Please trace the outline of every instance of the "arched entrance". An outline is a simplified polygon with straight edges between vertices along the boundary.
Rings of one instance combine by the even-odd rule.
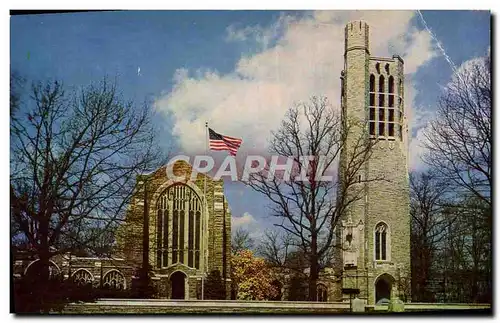
[[[375,295],[376,297],[375,302],[377,303],[382,300],[387,299],[385,300],[390,301],[392,288],[394,282],[394,278],[390,275],[388,274],[384,274],[380,276],[379,276],[375,283]]]
[[[327,302],[328,300],[328,291],[327,287],[323,284],[318,284],[317,287],[317,296],[316,300],[319,302]]]
[[[177,271],[170,276],[171,294],[171,298],[174,299],[185,299],[185,282],[186,276],[183,272],[179,271]]]

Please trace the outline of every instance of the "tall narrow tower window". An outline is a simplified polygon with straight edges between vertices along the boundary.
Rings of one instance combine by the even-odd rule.
[[[389,110],[388,129],[388,136],[390,137],[394,137],[394,95],[394,77],[391,75],[389,78],[388,84],[389,90],[389,105],[388,112]]]
[[[375,113],[376,115],[375,106],[375,96],[376,94],[375,77],[372,73],[370,76],[370,81],[369,88],[370,86],[369,101],[369,134],[374,137],[375,133],[376,119]]]
[[[384,122],[379,122],[379,134],[380,136],[384,136],[385,135],[385,131]]]
[[[388,228],[386,224],[384,223],[378,223],[375,229],[375,260],[387,260],[387,256],[388,252],[387,253]]]
[[[370,108],[370,117],[369,115],[370,121],[375,121],[375,108]]]
[[[375,135],[375,122],[370,122],[369,126],[370,126],[369,132],[370,130],[370,135]]]
[[[379,107],[379,128],[379,134],[380,136],[384,136],[385,134],[385,108],[383,107]]]
[[[394,137],[394,108],[389,108],[388,111],[389,111],[388,128],[389,128],[388,132],[388,136],[393,137]]]
[[[386,104],[384,104],[385,95],[384,90],[385,92],[385,80],[383,75],[381,75],[379,79],[379,106],[382,107]]]
[[[385,79],[383,75],[380,75],[379,79],[378,90],[378,136],[385,136],[385,92],[384,94],[385,88]]]
[[[370,76],[370,101],[369,106],[371,107],[375,105],[375,77],[372,73]]]
[[[389,79],[389,107],[394,107],[394,80],[393,76],[390,76]]]

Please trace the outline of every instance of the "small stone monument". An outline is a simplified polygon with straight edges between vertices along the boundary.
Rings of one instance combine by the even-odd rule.
[[[352,300],[352,312],[365,312],[365,305],[366,301],[358,298],[357,297]]]

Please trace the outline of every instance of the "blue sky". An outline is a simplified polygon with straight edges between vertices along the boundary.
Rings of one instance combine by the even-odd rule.
[[[139,103],[146,99],[153,102],[158,113],[157,121],[165,148],[173,144],[181,152],[197,151],[204,143],[203,124],[208,119],[216,131],[245,139],[242,149],[263,149],[268,135],[289,105],[297,100],[305,100],[312,94],[326,94],[332,103],[338,103],[338,77],[342,68],[343,24],[352,19],[363,19],[370,23],[372,56],[400,54],[405,60],[407,74],[407,100],[412,109],[412,136],[414,140],[410,146],[413,169],[419,169],[418,134],[432,118],[437,98],[454,72],[415,12],[367,13],[359,12],[263,11],[124,11],[65,14],[14,16],[10,20],[11,66],[30,81],[60,78],[69,87],[86,85],[107,75],[117,77],[120,89],[125,97]],[[423,17],[454,64],[458,66],[473,58],[486,55],[490,45],[490,13],[485,11],[422,11]],[[272,222],[266,219],[265,200],[256,193],[238,183],[227,183],[226,194],[235,217],[246,216],[236,220],[235,226],[244,225],[256,231]],[[224,153],[213,153],[221,158]]]

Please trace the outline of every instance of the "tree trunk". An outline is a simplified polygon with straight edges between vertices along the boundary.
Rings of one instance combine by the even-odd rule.
[[[49,268],[50,254],[48,242],[48,222],[43,220],[39,222],[39,239],[40,239],[38,251],[39,260],[37,276],[39,277],[41,283],[46,283],[49,279]]]
[[[310,265],[309,286],[309,300],[312,301],[316,301],[317,299],[317,289],[318,269],[318,261],[317,256],[311,256],[310,259],[311,263]]]
[[[311,238],[311,253],[309,259],[310,265],[309,270],[310,268],[309,277],[309,301],[317,301],[317,288],[318,270],[318,266],[317,243],[317,237],[314,233]]]
[[[34,306],[43,312],[46,310],[46,304],[50,298],[50,293],[56,292],[49,289],[49,278],[50,252],[48,242],[48,222],[43,220],[39,222],[39,241],[38,252],[39,260],[36,268],[33,268],[33,279],[35,279],[33,287],[37,294],[37,300],[38,306]]]

